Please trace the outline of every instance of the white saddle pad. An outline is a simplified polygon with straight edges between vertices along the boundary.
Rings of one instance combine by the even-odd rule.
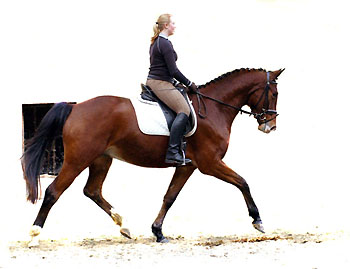
[[[170,132],[164,115],[158,103],[144,100],[140,97],[130,99],[135,111],[139,128],[142,133],[150,135],[158,135],[169,136]],[[188,137],[194,134],[196,130],[197,126],[197,120],[195,112],[191,101],[189,100],[191,111],[192,111],[194,128],[184,136]]]

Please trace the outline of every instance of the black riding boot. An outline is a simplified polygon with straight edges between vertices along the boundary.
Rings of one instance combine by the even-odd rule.
[[[184,154],[181,148],[182,140],[183,137],[185,133],[186,125],[186,124],[188,120],[188,116],[184,113],[179,113],[176,117],[172,125],[170,132],[170,136],[168,148],[166,155],[165,162],[170,164],[181,165],[185,165],[191,162],[191,160],[189,159],[184,158]]]

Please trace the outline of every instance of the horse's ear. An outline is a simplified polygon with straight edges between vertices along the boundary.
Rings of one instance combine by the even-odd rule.
[[[277,79],[280,74],[286,69],[284,67],[283,69],[279,69],[279,70],[273,72],[274,76],[274,79]]]

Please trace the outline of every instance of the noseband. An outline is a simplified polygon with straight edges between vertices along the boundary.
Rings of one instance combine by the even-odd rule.
[[[267,82],[263,92],[257,103],[252,107],[252,111],[261,101],[265,97],[263,106],[262,111],[261,113],[258,113],[250,111],[250,112],[242,109],[238,107],[228,104],[216,99],[209,96],[203,94],[199,92],[199,90],[195,91],[196,96],[197,94],[198,104],[198,115],[202,118],[206,118],[207,116],[207,111],[205,103],[203,99],[204,98],[211,100],[220,104],[234,109],[241,113],[248,114],[246,115],[253,116],[258,120],[260,124],[265,124],[270,121],[274,119],[279,115],[276,110],[273,110],[269,109],[269,102],[268,95],[270,88],[270,84],[277,84],[276,80],[270,81],[270,74],[271,73],[267,72]],[[249,93],[248,101],[252,94],[262,88],[258,88],[256,89]],[[267,121],[266,116],[267,114],[275,116],[268,120]],[[203,107],[205,112],[204,116],[201,111],[201,107]]]

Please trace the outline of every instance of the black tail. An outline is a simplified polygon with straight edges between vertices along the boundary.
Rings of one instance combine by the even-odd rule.
[[[22,158],[22,166],[24,174],[24,179],[26,180],[27,194],[27,200],[32,202],[34,204],[38,198],[38,184],[40,176],[40,171],[43,164],[45,150],[49,146],[51,146],[55,137],[62,134],[63,127],[72,110],[72,105],[65,103],[57,103],[47,113],[42,120],[33,138],[30,139],[26,144],[26,148]]]

